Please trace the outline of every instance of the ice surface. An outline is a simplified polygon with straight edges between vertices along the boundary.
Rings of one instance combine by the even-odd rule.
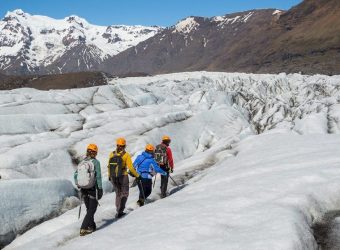
[[[0,92],[0,116],[2,133],[0,137],[0,175],[7,180],[34,178],[57,177],[71,180],[74,167],[73,159],[83,156],[87,143],[96,143],[99,148],[98,158],[101,163],[105,190],[109,191],[106,166],[109,153],[114,149],[116,137],[124,136],[127,140],[127,150],[135,158],[147,143],[159,144],[161,136],[167,134],[173,138],[171,145],[175,160],[175,172],[173,176],[178,183],[183,184],[182,188],[177,188],[170,182],[171,197],[158,201],[159,180],[151,197],[156,202],[135,210],[123,219],[116,222],[112,219],[115,212],[113,205],[114,194],[105,194],[95,217],[100,230],[89,237],[78,238],[80,223],[77,219],[77,209],[71,210],[57,218],[42,223],[16,239],[8,248],[30,249],[81,248],[90,249],[93,241],[98,242],[98,248],[106,248],[113,245],[117,248],[170,249],[313,249],[317,245],[310,229],[315,218],[340,204],[339,195],[340,188],[337,151],[340,115],[339,102],[340,76],[306,76],[298,74],[260,75],[233,73],[191,72],[139,78],[113,79],[110,85],[84,89],[62,90],[45,92],[31,89],[21,89]],[[136,208],[137,191],[134,187],[130,193],[128,207]],[[134,232],[135,240],[131,242],[129,232]]]
[[[57,215],[62,208],[64,199],[68,196],[74,195],[74,189],[72,183],[69,181],[61,179],[26,179],[24,180],[1,180],[0,185],[1,189],[0,196],[1,201],[0,206],[1,215],[0,220],[1,225],[0,230],[0,244],[14,239],[17,234],[21,234],[25,229],[30,227],[39,221],[46,220],[48,217]]]

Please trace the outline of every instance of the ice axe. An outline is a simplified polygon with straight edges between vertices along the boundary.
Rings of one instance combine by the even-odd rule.
[[[176,186],[179,187],[179,186],[176,182],[170,175],[169,173],[169,178],[173,181]]]
[[[155,185],[157,175],[156,173],[155,178],[153,183],[153,187],[154,189]]]
[[[81,191],[79,192],[78,193],[80,199],[80,203],[78,217],[78,221],[80,219],[81,211],[82,199],[82,195]]]

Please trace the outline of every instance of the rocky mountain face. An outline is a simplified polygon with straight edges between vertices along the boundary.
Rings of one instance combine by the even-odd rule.
[[[249,64],[254,64],[254,58],[261,48],[269,43],[264,28],[269,25],[279,13],[275,14],[274,10],[258,10],[211,18],[193,17],[189,17],[181,21],[175,25],[164,30],[153,37],[119,54],[113,58],[108,59],[106,65],[113,69],[113,73],[120,74],[130,71],[145,72],[150,74],[197,70],[238,71],[242,68],[247,68]]]
[[[263,73],[298,72],[309,74],[321,73],[326,74],[340,74],[340,8],[340,0],[306,0],[288,11],[271,10],[257,10],[210,18],[190,17],[183,20],[174,26],[166,29],[149,39],[123,52],[112,58],[107,59],[105,70],[111,73],[142,72],[150,74],[198,70]]]
[[[300,72],[311,74],[321,73],[324,74],[340,74],[340,14],[340,1],[336,0],[305,0],[300,4],[287,12],[282,14],[278,20],[272,27],[280,31],[279,35],[272,41],[271,46],[266,49],[262,55],[260,55],[262,66],[261,71],[266,72],[276,72],[280,71],[291,72]]]
[[[162,29],[158,27],[128,26],[120,25],[114,25],[106,27],[89,24],[86,20],[76,16],[71,16],[61,20],[53,19],[45,16],[31,15],[20,10],[7,13],[0,23],[0,70],[2,73],[19,75],[26,74],[42,74],[61,73],[85,71],[94,71],[99,69],[99,65],[106,59],[115,55],[125,50],[154,35]]]
[[[106,73],[100,72],[76,72],[74,73],[55,74],[43,75],[30,75],[14,76],[0,75],[0,90],[5,90],[19,88],[33,88],[42,90],[57,89],[62,89],[83,88],[104,85],[108,83],[108,81],[112,79],[112,76]]]

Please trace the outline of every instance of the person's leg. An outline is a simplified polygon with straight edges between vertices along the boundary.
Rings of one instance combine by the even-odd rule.
[[[96,229],[96,225],[94,219],[94,215],[97,209],[98,204],[97,200],[94,197],[89,199],[89,206],[88,210],[89,218],[89,229],[92,229],[90,230],[95,231]]]
[[[143,198],[142,187],[141,181],[140,183],[138,180],[137,186],[138,184],[139,194],[139,200],[143,200],[144,196]]]
[[[137,202],[137,203],[139,206],[143,206],[144,204],[144,198],[142,188],[142,184],[139,180],[137,184],[138,185],[139,193],[139,198]]]
[[[81,227],[81,229],[88,229],[89,225],[90,227],[89,216],[88,212],[89,208],[89,197],[86,195],[85,194],[83,199],[86,207],[86,214],[83,220]]]
[[[125,208],[126,203],[129,195],[129,179],[127,175],[124,175],[119,178],[120,180],[121,187],[120,188],[120,202],[118,210],[118,214],[122,214]]]
[[[152,179],[143,179],[143,188],[145,196],[145,198],[149,197],[150,193],[151,195],[152,189]]]
[[[120,191],[121,189],[119,181],[119,179],[111,181],[112,185],[113,185],[116,196],[115,201],[115,203],[117,214],[119,209],[121,197],[121,191]]]
[[[94,220],[94,215],[97,209],[98,203],[96,199],[95,198],[95,192],[88,192],[84,198],[84,202],[87,210],[81,228],[86,230],[93,231],[97,228],[96,227]],[[92,197],[88,196],[91,195]]]
[[[168,178],[169,178],[167,174],[167,176],[163,176],[162,174],[161,179],[161,196],[162,198],[166,197],[167,189],[168,182]]]

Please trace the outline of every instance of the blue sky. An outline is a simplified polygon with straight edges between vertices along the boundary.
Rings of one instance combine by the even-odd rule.
[[[287,9],[301,2],[303,0],[0,0],[0,17],[2,18],[8,10],[20,9],[31,14],[47,15],[51,17],[60,19],[73,14],[80,16],[84,18],[91,23],[101,25],[122,24],[133,25],[137,24],[144,25],[150,25],[171,26],[181,19],[188,16],[201,16],[208,17],[252,9],[265,8],[270,8]]]

